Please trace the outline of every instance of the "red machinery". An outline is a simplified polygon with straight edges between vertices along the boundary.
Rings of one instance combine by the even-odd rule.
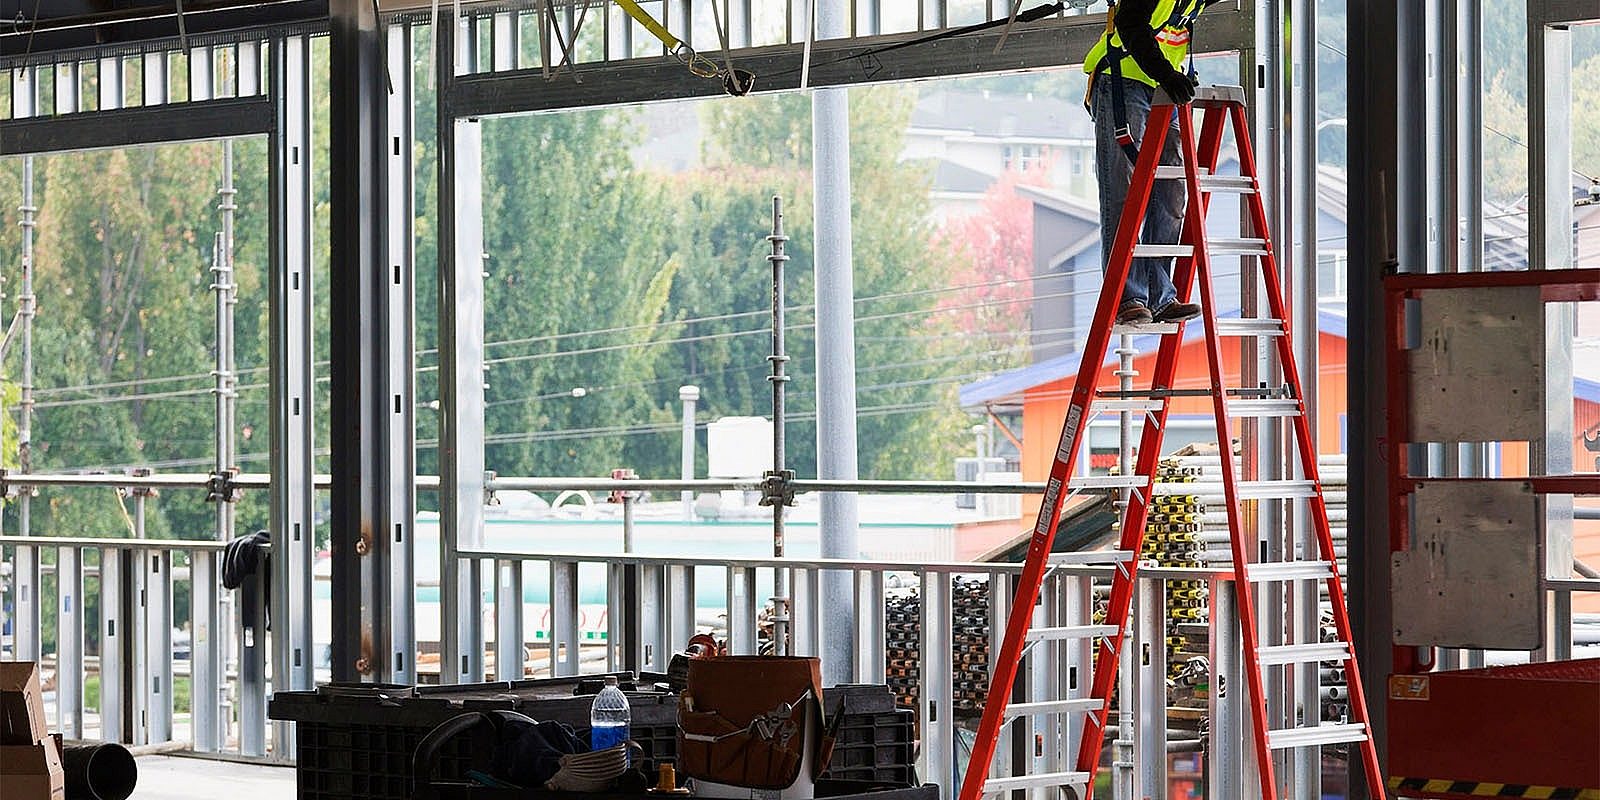
[[[1420,478],[1409,473],[1407,445],[1426,442],[1536,441],[1543,435],[1543,303],[1600,300],[1600,269],[1397,275],[1385,280],[1389,394],[1388,449],[1391,536],[1397,613],[1393,672],[1388,684],[1388,786],[1402,797],[1467,798],[1490,796],[1600,800],[1600,659],[1433,672],[1432,646],[1535,650],[1543,642],[1547,591],[1540,522],[1544,495],[1600,495],[1600,474],[1478,479]],[[1422,330],[1420,343],[1406,347],[1407,321]]]

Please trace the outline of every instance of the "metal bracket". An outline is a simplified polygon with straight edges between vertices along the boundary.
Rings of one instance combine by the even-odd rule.
[[[496,491],[492,488],[497,476],[497,472],[492,470],[484,470],[484,498],[483,502],[485,507],[502,505],[497,495]]]
[[[762,485],[762,496],[758,504],[762,506],[794,506],[796,493],[792,483],[795,477],[794,471],[789,469],[771,470],[764,473]]]
[[[207,489],[206,502],[237,502],[242,499],[242,489],[234,482],[238,475],[238,468],[232,468],[211,474],[207,482]],[[135,492],[141,491],[136,488]]]
[[[636,499],[641,493],[635,490],[613,489],[607,499],[607,503],[622,503],[626,501]],[[612,480],[635,480],[639,477],[634,470],[629,468],[618,468],[612,470],[611,475]]]

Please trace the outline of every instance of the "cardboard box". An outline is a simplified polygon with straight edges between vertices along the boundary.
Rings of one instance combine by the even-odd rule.
[[[0,747],[0,781],[5,785],[5,800],[65,800],[64,774],[59,754],[52,740],[47,738],[41,743],[25,746],[13,745]]]
[[[48,735],[38,665],[31,662],[0,662],[0,746],[30,746],[45,740]]]

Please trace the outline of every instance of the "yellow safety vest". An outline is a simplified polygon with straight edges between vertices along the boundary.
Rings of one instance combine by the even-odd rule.
[[[1176,70],[1184,72],[1183,63],[1188,56],[1193,23],[1203,7],[1203,0],[1160,0],[1150,20],[1159,48]],[[1122,76],[1153,86],[1158,82],[1146,74],[1122,46],[1122,40],[1114,25],[1115,6],[1108,13],[1107,30],[1089,52],[1084,63],[1084,72],[1093,75],[1100,69],[1108,51],[1114,48],[1122,57],[1119,65]]]

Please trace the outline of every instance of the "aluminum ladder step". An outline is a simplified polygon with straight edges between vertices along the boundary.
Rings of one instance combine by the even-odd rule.
[[[1099,399],[1094,401],[1093,408],[1098,412],[1150,412],[1162,410],[1163,401],[1155,399]]]
[[[1113,335],[1170,335],[1178,332],[1179,327],[1178,323],[1147,323],[1135,325],[1113,325],[1111,331]]]
[[[1217,238],[1208,240],[1208,253],[1212,256],[1229,256],[1234,255],[1243,256],[1264,257],[1268,255],[1265,240],[1260,238]]]
[[[1366,725],[1362,723],[1339,723],[1297,728],[1270,730],[1267,737],[1270,749],[1285,749],[1364,741],[1368,738]]]
[[[1302,580],[1321,580],[1333,577],[1331,562],[1325,561],[1297,561],[1287,562],[1254,563],[1247,565],[1245,572],[1248,580],[1254,582]]]
[[[1308,498],[1316,497],[1319,492],[1315,482],[1308,480],[1280,480],[1276,481],[1241,481],[1236,484],[1239,499],[1246,500]]]
[[[1076,626],[1048,627],[1040,627],[1030,628],[1026,637],[1026,641],[1055,641],[1081,639],[1105,636],[1112,636],[1118,633],[1118,627],[1111,625],[1078,625]]]
[[[1147,477],[1136,475],[1107,475],[1105,476],[1081,476],[1072,478],[1067,485],[1071,491],[1114,489],[1143,489],[1148,482]]]
[[[1300,664],[1327,661],[1344,661],[1351,658],[1349,644],[1342,642],[1298,644],[1259,647],[1257,651],[1258,662],[1264,666],[1273,665]]]
[[[1102,701],[1092,698],[1081,698],[1076,699],[1007,704],[1005,715],[1007,719],[1038,714],[1074,713],[1097,712],[1103,705]]]
[[[1131,551],[1117,550],[1095,550],[1093,551],[1082,551],[1051,553],[1046,562],[1052,566],[1077,565],[1091,565],[1108,566],[1120,563],[1134,561],[1134,555]]]
[[[1090,777],[1087,772],[1071,772],[1043,773],[1031,775],[989,779],[984,784],[984,793],[989,794],[1021,789],[1043,788],[1080,785],[1086,785]]]
[[[1189,245],[1177,244],[1138,244],[1133,249],[1132,257],[1137,258],[1185,258],[1193,255],[1193,247]]]
[[[1294,399],[1248,399],[1228,401],[1226,405],[1230,417],[1271,418],[1296,417],[1302,414],[1301,401]]]
[[[1199,182],[1201,190],[1206,192],[1250,194],[1255,194],[1258,190],[1254,177],[1239,175],[1221,175],[1213,174],[1201,167],[1198,171]],[[1159,180],[1187,180],[1186,169],[1180,165],[1175,166],[1157,166],[1155,176]]]
[[[1285,336],[1285,327],[1282,320],[1273,318],[1223,318],[1216,320],[1216,330],[1219,336],[1233,336],[1237,337],[1256,336]]]

